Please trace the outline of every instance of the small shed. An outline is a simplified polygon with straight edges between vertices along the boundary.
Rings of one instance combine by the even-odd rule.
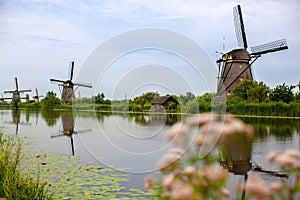
[[[177,104],[178,104],[177,100],[175,99],[171,96],[158,96],[154,98],[151,102],[152,105],[159,105],[163,106],[165,110],[170,110],[170,106],[171,104],[175,104],[176,105],[175,108],[177,108]]]

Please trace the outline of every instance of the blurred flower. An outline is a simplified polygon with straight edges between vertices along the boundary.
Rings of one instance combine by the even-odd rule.
[[[154,179],[152,174],[148,174],[145,179],[145,188],[148,190],[152,188],[154,183]]]
[[[300,152],[296,150],[291,149],[289,150],[288,150],[284,153],[290,157],[297,159],[300,159]]]
[[[183,153],[183,150],[178,148],[173,148],[169,150],[168,153],[163,156],[162,159],[159,160],[157,164],[157,169],[164,171],[169,165],[178,163],[179,162],[180,162],[181,157]]]
[[[202,114],[201,114],[187,118],[185,121],[185,123],[189,126],[201,126],[205,124],[209,123],[215,120],[216,118],[215,114],[211,113],[204,113]]]
[[[194,166],[188,166],[184,168],[182,172],[182,174],[187,175],[192,175],[196,173],[196,167]]]
[[[221,193],[223,197],[228,198],[230,198],[230,193],[227,189],[223,188],[221,188],[220,193]]]
[[[164,176],[163,177],[163,186],[167,188],[170,188],[171,186],[171,185],[175,179],[175,175],[172,173],[169,174]]]
[[[267,156],[267,160],[271,163],[275,161],[278,157],[280,154],[277,152],[270,152]]]
[[[190,134],[190,127],[183,123],[178,123],[174,124],[167,134],[167,136],[168,140],[172,141],[175,144],[180,144],[182,142],[183,138],[183,136],[188,134],[189,132]]]
[[[280,191],[283,187],[283,185],[282,184],[277,182],[273,182],[272,184],[271,182],[270,189],[271,192],[276,192]]]
[[[263,181],[260,177],[259,175],[254,174],[253,176],[249,177],[245,185],[245,190],[249,193],[256,195],[258,198],[259,199],[266,197],[269,195],[270,195],[270,189],[265,185]]]
[[[172,183],[171,194],[171,199],[178,200],[186,200],[191,199],[191,198],[193,194],[193,189],[189,184],[184,182],[180,180],[176,180]]]
[[[200,169],[199,174],[205,177],[212,183],[216,183],[223,179],[227,177],[227,171],[222,168],[222,167],[215,165],[205,165]]]

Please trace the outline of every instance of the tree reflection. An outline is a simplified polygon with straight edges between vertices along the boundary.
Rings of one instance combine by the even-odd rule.
[[[42,118],[43,118],[48,126],[51,127],[55,125],[56,125],[57,121],[60,116],[61,113],[59,111],[49,110],[42,110],[41,113]]]

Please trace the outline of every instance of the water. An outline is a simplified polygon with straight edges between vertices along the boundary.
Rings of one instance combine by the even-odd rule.
[[[166,133],[175,122],[182,120],[180,115],[159,115],[123,114],[83,112],[60,112],[20,111],[0,110],[0,126],[4,126],[7,133],[18,134],[31,138],[34,150],[41,150],[56,154],[69,155],[75,155],[81,158],[84,162],[116,168],[127,173],[133,174],[130,182],[126,183],[128,187],[143,188],[143,180],[147,173],[155,170],[155,164],[167,151],[172,146],[166,139]],[[232,151],[231,155],[222,154],[222,165],[228,168],[228,162],[235,165],[229,169],[232,173],[229,179],[228,188],[233,191],[238,184],[243,184],[245,178],[255,173],[259,173],[267,182],[274,181],[287,182],[292,181],[286,178],[275,175],[280,170],[275,166],[268,163],[265,158],[268,152],[275,151],[283,152],[288,149],[300,149],[299,139],[300,127],[300,119],[254,118],[240,118],[244,121],[254,126],[256,133],[255,138],[250,142],[234,144],[232,140],[228,141],[229,152]],[[235,193],[235,195],[239,200],[242,196],[242,191]],[[234,157],[242,158],[243,162],[235,162]]]

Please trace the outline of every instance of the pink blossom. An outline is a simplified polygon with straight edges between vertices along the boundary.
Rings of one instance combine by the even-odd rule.
[[[297,159],[300,159],[300,152],[296,150],[291,149],[289,150],[288,150],[284,153],[290,157]]]
[[[216,116],[212,113],[205,113],[191,117],[187,118],[185,122],[188,126],[201,126],[205,124],[209,123],[215,120]]]
[[[189,132],[190,134],[190,127],[185,124],[181,123],[176,123],[176,124],[172,126],[172,127],[167,134],[167,136],[168,140],[173,142],[175,144],[180,144],[182,141],[184,136],[188,134]]]
[[[145,188],[148,190],[152,188],[154,183],[154,179],[152,174],[150,174],[146,176],[145,181]]]
[[[284,154],[280,155],[279,155],[276,160],[276,161],[280,167],[293,167],[295,164],[296,160],[288,155]]]
[[[281,183],[277,182],[273,182],[272,184],[271,182],[270,189],[271,192],[276,192],[281,190],[283,187],[283,186]]]
[[[201,147],[204,143],[204,136],[201,134],[197,134],[194,139],[193,142],[197,147]]]
[[[280,154],[277,152],[270,152],[267,156],[267,160],[271,163],[275,161],[278,157]]]
[[[191,198],[193,194],[193,190],[191,186],[187,183],[184,182],[180,180],[175,180],[172,185],[171,192],[171,199],[180,200],[184,200],[191,199]]]
[[[216,183],[223,179],[227,177],[227,171],[222,168],[222,167],[216,165],[206,166],[208,165],[204,166],[203,166],[200,173],[205,176],[208,180],[209,181],[213,183]]]
[[[221,188],[220,193],[226,198],[230,198],[230,193],[227,189],[223,188]]]
[[[163,177],[163,186],[167,188],[170,188],[171,186],[171,185],[175,179],[175,175],[172,173],[164,176]]]
[[[245,190],[250,193],[254,194],[258,196],[258,198],[262,198],[267,196],[270,195],[270,190],[264,183],[262,179],[258,175],[254,174],[253,176],[249,177],[245,185]]]
[[[194,166],[188,166],[184,168],[182,172],[182,174],[187,175],[192,175],[196,173],[196,167]]]
[[[170,149],[167,154],[164,155],[158,162],[157,167],[158,169],[163,171],[170,165],[174,163],[179,162],[183,153],[183,150],[182,150],[178,148],[172,148],[174,149]]]

